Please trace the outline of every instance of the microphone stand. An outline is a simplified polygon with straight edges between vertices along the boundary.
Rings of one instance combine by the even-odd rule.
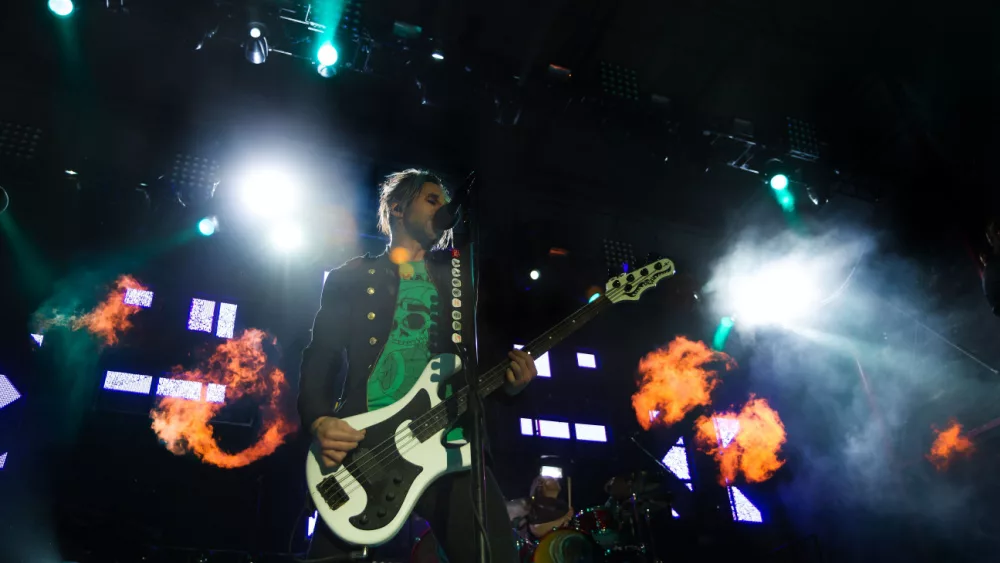
[[[466,181],[468,185],[468,196],[463,205],[460,224],[464,227],[464,239],[460,245],[456,239],[454,246],[461,249],[466,256],[465,262],[469,268],[471,281],[469,289],[464,296],[466,300],[471,299],[471,332],[474,349],[470,349],[469,342],[464,341],[457,346],[467,381],[468,395],[468,413],[471,418],[471,435],[466,437],[470,443],[471,453],[472,489],[474,516],[477,521],[474,537],[478,563],[486,563],[490,560],[487,545],[488,530],[485,512],[486,502],[486,481],[484,404],[479,394],[478,359],[478,263],[478,255],[479,231],[475,205],[478,198],[473,188],[475,171]]]

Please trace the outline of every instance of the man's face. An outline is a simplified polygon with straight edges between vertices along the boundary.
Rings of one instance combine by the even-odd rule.
[[[411,201],[402,218],[402,224],[408,235],[421,242],[425,248],[431,248],[441,237],[444,231],[436,230],[433,225],[433,220],[436,213],[448,201],[442,189],[439,185],[426,181],[422,186],[420,194]]]

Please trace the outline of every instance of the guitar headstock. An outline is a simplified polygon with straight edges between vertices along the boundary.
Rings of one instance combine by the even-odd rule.
[[[676,270],[672,261],[664,258],[652,262],[634,271],[617,276],[608,281],[605,294],[606,298],[614,303],[627,300],[632,301],[637,301],[643,292],[657,285],[661,279],[673,276]]]

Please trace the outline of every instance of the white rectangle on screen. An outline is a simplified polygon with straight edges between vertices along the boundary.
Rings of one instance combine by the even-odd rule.
[[[563,476],[563,472],[561,467],[549,466],[542,466],[540,471],[540,475],[544,477],[548,477],[557,479],[561,479]]]
[[[213,301],[194,298],[190,309],[188,323],[188,329],[192,331],[211,332],[214,316],[215,302]]]
[[[547,352],[535,359],[535,364],[538,377],[551,377],[551,372],[549,360],[549,353]],[[513,348],[520,350],[524,348],[524,346],[516,343]]]
[[[123,304],[137,306],[145,308],[150,308],[153,300],[153,293],[152,291],[130,288],[126,288],[126,293],[123,300]]]
[[[584,441],[601,442],[607,442],[606,428],[602,425],[596,425],[576,423],[575,424],[576,439]]]
[[[220,303],[219,314],[216,336],[224,338],[233,338],[237,309],[237,305],[228,303]]]
[[[225,396],[226,386],[221,384],[209,383],[206,387],[206,401],[216,403],[225,403]]]
[[[152,376],[113,371],[107,371],[104,383],[103,388],[109,390],[128,392],[140,394],[149,394],[152,382]]]
[[[525,418],[520,418],[520,422],[521,434],[524,435],[530,436],[534,435],[534,429],[533,420]]]
[[[199,382],[181,380],[161,377],[158,382],[156,394],[162,396],[188,399],[197,401],[201,399],[201,392],[202,384]]]
[[[596,369],[596,356],[593,354],[577,352],[577,356],[578,366],[583,368]]]
[[[3,454],[0,454],[0,469],[4,469],[3,468],[5,464],[8,452],[4,452]]]
[[[570,439],[570,428],[569,423],[545,420],[538,419],[539,435],[543,437],[565,439]]]

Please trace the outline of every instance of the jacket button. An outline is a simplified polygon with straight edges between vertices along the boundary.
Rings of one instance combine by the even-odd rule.
[[[367,291],[367,294],[372,295],[375,293],[375,289],[372,287],[368,287],[366,291]]]
[[[376,271],[375,269],[369,269],[368,272],[370,275],[374,275]]]
[[[367,319],[369,320],[373,320],[375,317],[375,313],[373,312],[369,312],[367,315]]]
[[[375,337],[371,337],[369,340],[370,345],[374,346],[375,345],[378,343],[378,339]]]

